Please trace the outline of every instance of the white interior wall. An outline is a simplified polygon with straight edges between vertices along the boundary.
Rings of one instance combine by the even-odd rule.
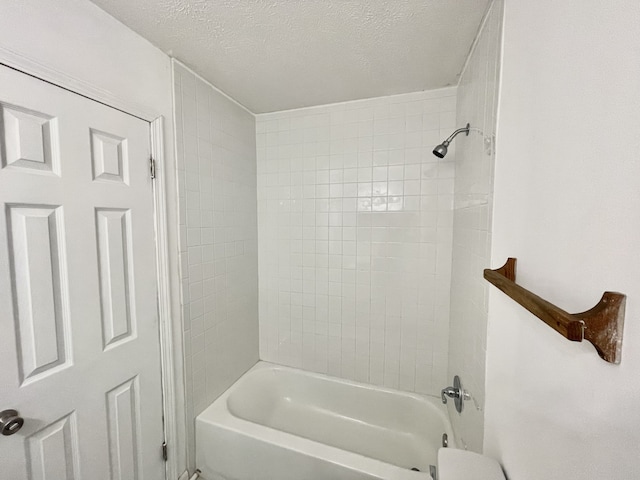
[[[172,109],[170,93],[171,83],[170,58],[146,40],[88,1],[84,0],[62,0],[54,2],[43,0],[23,0],[19,1],[4,1],[0,3],[0,47],[20,53],[40,63],[72,77],[86,82],[120,97],[124,100],[156,109],[170,121]]]
[[[375,384],[438,395],[446,383],[454,161],[439,161],[430,151],[455,127],[455,87],[438,90],[259,115],[257,119],[260,280],[260,347],[261,359]]]
[[[258,288],[255,116],[180,64],[174,61],[174,76],[181,270],[185,368],[188,462],[190,471],[195,470],[195,417],[258,361]]]
[[[171,69],[169,57],[138,35],[86,0],[23,0],[0,2],[0,61],[15,54],[67,77],[70,82],[80,81],[131,104],[140,105],[164,117],[165,171],[168,199],[176,199],[175,163],[173,153],[173,112],[171,96]],[[182,389],[182,357],[179,322],[175,322],[175,350],[177,391],[178,444],[183,445],[185,436],[183,416],[184,393]],[[169,249],[177,253],[170,258],[171,279],[179,278],[178,260],[177,229],[169,228]],[[179,285],[177,281],[172,283],[173,317],[179,319]],[[175,202],[169,201],[167,205],[169,227],[177,224],[177,210]],[[186,466],[186,456],[183,448],[178,448],[178,466],[181,472]]]
[[[495,138],[503,1],[495,0],[487,14],[461,77],[457,92],[457,128],[462,127],[468,123],[472,126],[469,136],[456,136],[454,213],[448,377],[460,375],[465,390],[473,397],[459,414],[451,401],[448,405],[449,414],[459,446],[482,453],[484,421],[486,337],[489,284],[483,279],[483,269],[488,266],[490,260],[493,171],[495,156],[494,142]]]
[[[518,283],[570,312],[584,311],[596,304],[606,289],[628,294],[621,365],[611,365],[599,358],[591,344],[569,342],[492,286],[490,293],[487,362],[485,452],[501,460],[511,480],[636,479],[640,468],[637,448],[640,443],[640,386],[637,380],[640,369],[640,308],[637,297],[640,290],[640,82],[640,3],[635,0],[608,2],[581,0],[523,2],[506,0],[501,91],[498,118],[492,257],[492,268],[500,267],[508,256],[518,257]]]

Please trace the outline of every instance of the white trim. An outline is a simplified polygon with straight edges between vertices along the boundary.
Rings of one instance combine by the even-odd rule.
[[[174,410],[181,421],[176,423],[179,428],[178,437],[184,456],[184,462],[181,466],[187,468],[180,477],[184,475],[189,478],[189,457],[187,433],[186,397],[185,376],[185,367],[183,327],[184,323],[182,304],[182,296],[180,279],[181,277],[179,229],[179,213],[177,210],[175,225],[177,232],[176,244],[173,251],[177,256],[177,270],[176,277],[178,291],[171,298],[176,300],[177,305],[173,305],[174,309],[173,319],[177,319],[174,323],[173,340],[173,350],[176,355],[174,366],[174,376],[181,384],[181,388],[174,390],[176,396]],[[173,157],[175,162],[174,167],[178,164],[178,143],[176,97],[176,70],[172,58],[171,71],[171,95],[173,118],[172,130],[173,140]],[[174,206],[178,209],[178,191],[177,168],[174,169],[175,202]]]
[[[258,115],[232,97],[227,94],[214,85],[209,81],[194,71],[194,70],[175,58],[171,56],[171,60],[173,64],[172,72],[175,72],[175,64],[189,71],[189,73],[193,75],[206,84],[218,93],[247,112],[254,116]]]
[[[137,117],[151,123],[159,116],[159,112],[137,103],[125,101],[108,91],[66,74],[48,65],[43,64],[20,53],[0,46],[0,64],[12,68],[90,99]]]
[[[158,301],[159,328],[161,351],[164,426],[165,440],[167,442],[168,458],[166,465],[166,479],[178,479],[178,447],[181,442],[178,437],[176,407],[176,373],[174,367],[174,340],[172,318],[170,270],[170,251],[168,237],[166,186],[165,176],[166,164],[164,152],[164,120],[162,115],[151,122],[151,154],[156,163],[156,175],[153,183],[155,210],[156,250]]]

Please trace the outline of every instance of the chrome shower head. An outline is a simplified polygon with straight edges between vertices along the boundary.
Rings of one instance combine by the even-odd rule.
[[[449,142],[446,141],[441,144],[437,145],[433,150],[433,154],[438,157],[440,158],[444,158],[448,152],[448,148]]]
[[[432,153],[439,158],[444,158],[448,151],[448,147],[453,138],[460,133],[465,132],[468,137],[470,129],[470,125],[468,122],[466,126],[467,127],[458,129],[451,135],[442,143],[438,145],[434,148]]]

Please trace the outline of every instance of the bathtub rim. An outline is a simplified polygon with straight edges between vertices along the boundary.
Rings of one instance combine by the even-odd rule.
[[[416,472],[372,457],[346,450],[315,440],[290,433],[234,415],[228,408],[228,398],[238,386],[247,381],[252,373],[262,370],[281,370],[345,385],[386,392],[392,394],[410,397],[429,404],[430,411],[439,416],[449,440],[449,448],[456,448],[455,439],[447,413],[438,397],[403,391],[308,371],[264,361],[259,361],[248,370],[230,387],[196,417],[196,435],[202,427],[209,425],[253,438],[259,441],[273,444],[279,447],[294,451],[305,456],[319,458],[324,461],[380,478],[393,478],[399,480],[407,480],[430,479],[429,471]],[[197,440],[196,445],[197,457],[200,451]]]

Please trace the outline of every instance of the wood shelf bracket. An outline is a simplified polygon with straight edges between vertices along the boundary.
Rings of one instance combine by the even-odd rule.
[[[484,278],[526,309],[569,340],[579,342],[586,340],[592,343],[600,357],[609,363],[620,364],[621,356],[625,310],[626,295],[614,292],[605,292],[599,302],[591,309],[581,313],[570,314],[515,283],[516,279],[516,258],[508,258],[506,263],[501,268],[494,270],[484,269]]]

